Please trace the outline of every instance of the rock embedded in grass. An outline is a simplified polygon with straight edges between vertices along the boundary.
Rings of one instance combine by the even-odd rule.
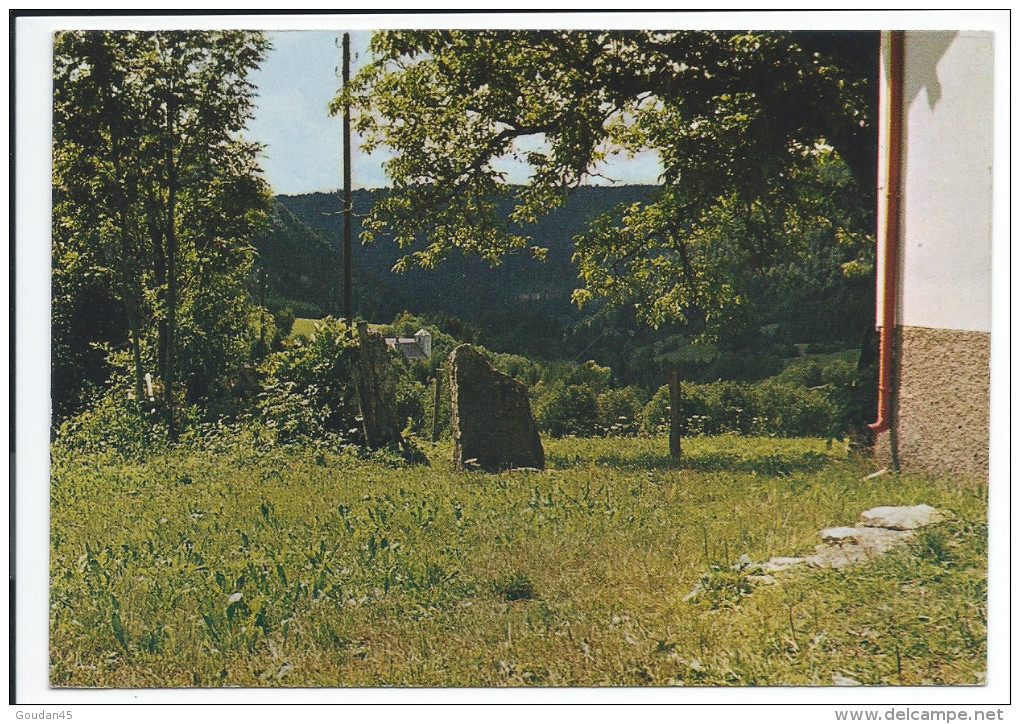
[[[866,526],[896,530],[914,530],[940,521],[944,517],[937,509],[925,504],[913,506],[883,506],[872,508],[863,512],[861,516],[862,524]]]
[[[862,521],[852,526],[836,526],[824,529],[820,533],[823,542],[816,546],[814,554],[802,557],[773,557],[763,563],[754,563],[743,554],[733,569],[752,573],[747,577],[755,584],[773,584],[777,580],[771,575],[802,566],[840,569],[862,563],[914,538],[914,531],[944,519],[945,515],[933,507],[923,504],[914,506],[880,506],[862,512]],[[695,599],[705,588],[700,581],[682,600],[687,601]]]

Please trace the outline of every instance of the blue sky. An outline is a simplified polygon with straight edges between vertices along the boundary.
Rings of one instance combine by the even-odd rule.
[[[268,33],[273,46],[262,66],[251,78],[258,88],[255,117],[248,125],[247,137],[266,144],[263,168],[275,194],[294,194],[337,189],[341,184],[341,121],[328,115],[327,106],[340,85],[341,50],[338,31],[282,31]],[[634,159],[613,158],[598,170],[621,183],[655,183],[661,170],[654,153],[645,153]],[[382,165],[388,155],[384,149],[368,156],[356,144],[352,160],[354,185],[360,189],[388,186]],[[354,68],[368,59],[369,31],[352,31],[351,39]],[[524,182],[528,177],[527,167],[520,163],[507,161],[496,163],[497,167],[508,172],[510,182]]]

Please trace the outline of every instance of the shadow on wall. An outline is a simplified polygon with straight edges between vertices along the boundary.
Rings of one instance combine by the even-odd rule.
[[[911,65],[918,68],[925,68],[925,74],[907,74],[904,87],[905,103],[908,107],[924,88],[929,108],[933,109],[942,97],[942,90],[937,73],[937,65],[946,51],[959,33],[959,31],[933,31],[926,34],[923,53],[914,52]],[[910,43],[910,36],[915,34],[908,34],[906,43]]]

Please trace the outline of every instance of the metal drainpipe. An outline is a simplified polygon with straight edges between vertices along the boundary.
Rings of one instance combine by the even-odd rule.
[[[878,222],[885,224],[885,242],[883,251],[882,304],[881,315],[877,420],[867,426],[876,434],[890,430],[892,410],[894,338],[899,252],[902,149],[904,62],[904,31],[890,31],[888,139],[885,217]]]

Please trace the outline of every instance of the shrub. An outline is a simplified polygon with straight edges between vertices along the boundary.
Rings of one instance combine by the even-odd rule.
[[[431,417],[426,418],[426,404],[431,408],[428,393],[435,389],[405,375],[399,378],[396,390],[396,404],[398,417],[414,432],[420,434],[427,430],[431,432]]]
[[[560,388],[556,388],[538,401],[537,423],[554,437],[563,437],[568,435],[581,436],[589,436],[594,434],[598,420],[598,410],[596,397],[588,387],[574,384]]]
[[[835,435],[838,417],[836,408],[829,400],[823,391],[811,390],[796,386],[774,381],[767,381],[755,386],[755,394],[757,399],[753,402],[758,430],[763,433],[790,436],[810,436],[829,437]]]
[[[640,428],[643,433],[654,434],[667,431],[669,423],[670,402],[668,385],[663,385],[656,392],[642,410]]]
[[[274,314],[276,329],[273,344],[273,349],[280,349],[283,341],[290,335],[296,318],[294,311],[289,307],[285,307]]]
[[[607,390],[596,397],[599,432],[609,435],[628,435],[637,433],[641,420],[642,404],[637,390],[631,386],[626,388]]]
[[[542,377],[542,368],[540,364],[524,356],[504,353],[489,353],[489,360],[494,368],[518,380],[529,387],[536,385]]]
[[[598,365],[594,361],[588,360],[569,372],[564,380],[567,385],[582,386],[586,387],[595,395],[602,394],[611,388],[613,383],[613,374],[611,368]]]
[[[331,317],[315,324],[315,331],[305,339],[295,341],[283,350],[267,357],[262,369],[266,374],[258,406],[266,426],[275,432],[279,442],[320,435],[324,432],[346,435],[357,430],[357,406],[352,383],[357,342],[351,338],[346,324]]]
[[[166,427],[154,410],[147,408],[141,411],[127,393],[128,384],[113,385],[84,411],[64,421],[57,430],[55,444],[85,454],[111,452],[124,455],[140,455],[159,448],[169,442]]]
[[[701,385],[686,383],[682,385],[682,418],[686,425],[685,435],[729,433],[787,436],[831,436],[837,434],[839,426],[839,411],[823,390],[811,390],[772,379],[753,384],[724,381]],[[641,431],[653,434],[668,430],[670,406],[668,386],[662,386],[642,411]]]

